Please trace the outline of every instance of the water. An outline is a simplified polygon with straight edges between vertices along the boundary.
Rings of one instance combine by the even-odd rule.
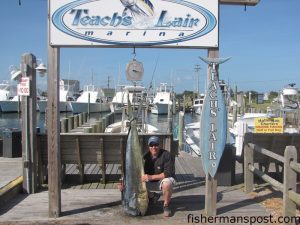
[[[20,130],[21,128],[22,123],[21,114],[15,113],[1,113],[0,111],[0,135],[5,129],[9,129]],[[167,131],[168,125],[168,120],[167,115],[157,115],[150,113],[148,113],[148,123],[158,128],[162,133]],[[39,126],[41,134],[45,132],[45,115],[46,114],[37,112],[37,126],[38,128]],[[185,124],[197,121],[199,121],[198,115],[190,113],[185,113]],[[91,113],[90,115],[91,119],[95,119],[97,120],[102,117],[106,115],[108,113]],[[173,127],[176,127],[178,124],[178,113],[175,113],[177,114],[173,116]],[[73,115],[73,113],[60,113],[60,118],[64,118]],[[120,121],[121,119],[121,115],[119,114],[120,115],[115,115],[115,122]]]

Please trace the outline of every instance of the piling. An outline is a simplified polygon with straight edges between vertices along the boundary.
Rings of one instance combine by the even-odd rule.
[[[79,122],[79,117],[80,116],[76,115],[74,117],[74,128],[75,130],[78,126]]]
[[[69,131],[73,129],[74,129],[74,116],[70,116],[68,119],[68,125]]]
[[[167,130],[170,134],[171,133],[173,128],[172,127],[172,105],[168,104],[168,118],[167,116],[168,120],[168,126]]]
[[[97,125],[96,124],[92,124],[91,126],[92,130],[91,133],[97,133]]]
[[[84,112],[82,113],[83,123],[85,123],[87,122],[87,112]]]
[[[79,116],[79,121],[78,125],[81,126],[83,125],[83,114],[81,113],[77,116]]]
[[[67,118],[63,118],[61,121],[61,133],[67,133],[69,131],[68,128],[68,119]]]
[[[84,133],[92,133],[92,127],[84,127],[83,130]]]
[[[180,111],[179,114],[178,132],[178,137],[179,151],[182,151],[183,149],[183,142],[184,138],[183,138],[184,122],[184,112],[182,111]]]
[[[234,105],[233,108],[233,112],[232,113],[233,117],[232,122],[232,127],[234,127],[234,124],[237,120],[237,105]]]

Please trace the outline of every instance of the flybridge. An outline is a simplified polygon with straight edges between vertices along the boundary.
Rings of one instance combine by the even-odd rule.
[[[117,11],[111,16],[93,16],[89,15],[89,9],[74,9],[70,11],[70,14],[74,14],[74,18],[72,24],[74,26],[82,25],[83,26],[110,26],[114,27],[123,26],[129,26],[133,24],[133,17],[127,16],[120,16]],[[166,10],[162,10],[159,17],[157,23],[153,26],[158,28],[163,27],[187,27],[191,28],[198,25],[198,22],[201,20],[198,18],[191,18],[191,14],[187,14],[185,18],[181,17],[174,17],[174,19],[169,20],[168,11]]]

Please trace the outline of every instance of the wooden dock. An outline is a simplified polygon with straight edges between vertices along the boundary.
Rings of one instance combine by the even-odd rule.
[[[22,175],[22,161],[21,157],[17,158],[10,158],[0,157],[0,189],[16,178]]]
[[[205,180],[201,166],[201,162],[200,158],[195,158],[183,152],[176,158],[175,165],[176,174],[178,182],[172,197],[171,207],[173,212],[173,216],[169,218],[164,218],[162,214],[162,198],[156,206],[150,206],[145,217],[131,217],[126,215],[122,212],[120,192],[116,188],[115,183],[109,183],[104,185],[100,182],[86,183],[79,185],[64,185],[62,192],[62,216],[56,219],[48,219],[48,193],[46,189],[32,195],[19,194],[6,204],[0,206],[0,224],[114,224],[192,224],[196,223],[188,219],[188,215],[199,216],[204,216]],[[265,208],[242,191],[242,184],[238,182],[235,186],[225,187],[218,187],[217,202],[217,216],[269,216],[270,214]],[[98,168],[93,168],[85,166],[86,171],[96,171]],[[67,171],[75,173],[75,168],[69,166]],[[14,167],[11,163],[6,170],[13,170]],[[16,161],[17,164],[21,164],[21,162]],[[216,224],[225,224],[223,223],[213,223]],[[109,169],[114,170],[111,166]]]

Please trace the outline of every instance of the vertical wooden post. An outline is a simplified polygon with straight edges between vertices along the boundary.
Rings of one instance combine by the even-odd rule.
[[[211,176],[209,173],[206,177],[206,181],[205,198],[205,212],[207,216],[215,216],[217,211],[216,203],[217,201],[217,180],[215,175],[215,177],[211,177]]]
[[[72,116],[68,118],[68,128],[70,132],[74,127],[74,116]]]
[[[81,126],[83,125],[83,113],[81,113],[77,116],[79,116],[78,119],[79,117],[79,121],[78,125]]]
[[[80,146],[79,137],[77,137],[76,140],[76,152],[78,163],[78,167],[80,179],[80,183],[83,184],[84,180],[84,165],[82,164],[81,155]]]
[[[84,133],[92,133],[92,127],[84,127],[83,130]]]
[[[216,215],[216,211],[217,191],[217,181],[216,177],[211,177],[211,175],[209,173],[206,177],[206,187],[205,194],[206,192],[205,199],[205,211],[208,216],[214,216]],[[218,58],[219,56],[219,52],[218,48],[214,48],[212,49],[208,49],[208,58]],[[211,68],[212,67],[208,66],[207,75],[207,85],[209,84],[210,76],[211,72]],[[217,73],[218,75],[218,65],[216,68]],[[206,87],[206,88],[207,89],[209,87]]]
[[[90,118],[90,93],[88,93],[88,118]]]
[[[178,132],[178,137],[179,151],[182,151],[183,149],[183,138],[184,122],[184,112],[180,111],[179,113],[179,117]]]
[[[253,165],[253,160],[254,150],[250,148],[250,147],[247,143],[244,147],[244,183],[245,183],[244,187],[244,191],[247,193],[249,193],[253,191],[254,175],[250,170],[249,172],[249,165]]]
[[[23,168],[23,175],[24,177],[23,188],[25,192],[30,194],[36,192],[37,186],[37,159],[36,136],[36,73],[35,69],[36,65],[36,60],[35,56],[29,53],[22,54],[21,62],[22,76],[25,77],[29,77],[30,81],[30,96],[22,96],[22,146]]]
[[[234,127],[234,124],[237,120],[237,105],[235,105],[233,106],[232,117],[232,127]]]
[[[99,148],[100,148],[101,161],[100,166],[102,174],[102,178],[101,183],[105,184],[106,182],[106,166],[105,161],[106,163],[104,156],[105,158],[104,149],[104,144],[103,137],[101,137],[100,140]]]
[[[78,126],[79,124],[79,115],[77,114],[78,115],[74,115],[74,126],[73,126],[75,130]]]
[[[69,132],[68,123],[68,119],[67,118],[63,118],[61,121],[61,133],[65,133]]]
[[[99,121],[95,121],[96,129],[96,133],[101,133],[102,131],[101,132],[102,128],[102,125],[100,121],[98,120]]]
[[[290,162],[292,161],[297,162],[297,151],[295,147],[296,146],[287,146],[285,150],[284,157],[285,158],[284,165],[284,180],[283,185],[284,183],[283,194],[283,216],[292,218],[291,217],[296,215],[296,203],[291,200],[288,195],[288,191],[292,190],[296,192],[297,186],[296,184],[297,180],[297,172],[293,170],[290,166]],[[295,224],[290,222],[291,223],[283,223],[286,225],[290,225]]]
[[[59,48],[52,48],[49,44],[48,51],[48,96],[47,109],[48,143],[48,191],[49,205],[48,216],[51,218],[56,218],[60,216],[61,212],[61,163],[60,144],[59,123],[59,59],[60,53]]]
[[[167,132],[172,133],[173,128],[172,119],[172,105],[168,104],[168,115],[167,113],[168,125]]]

